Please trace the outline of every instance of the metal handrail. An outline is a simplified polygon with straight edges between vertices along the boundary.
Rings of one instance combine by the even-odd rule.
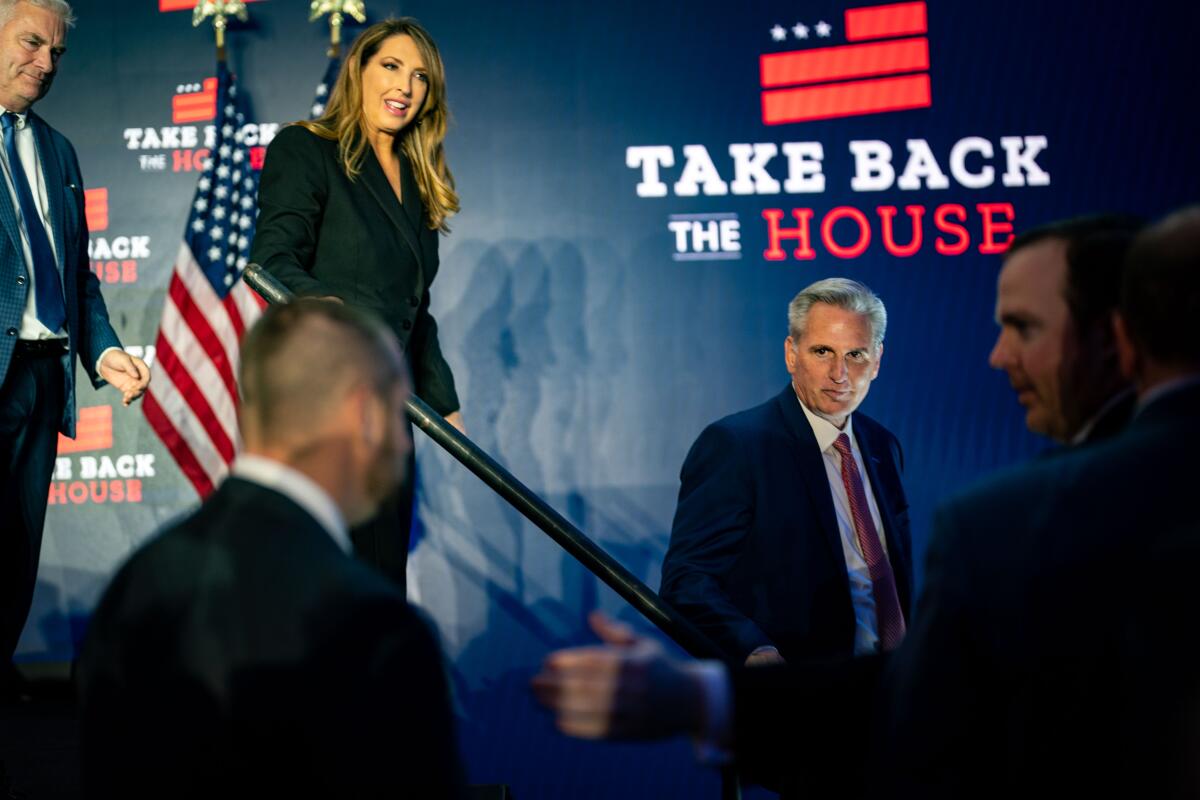
[[[420,398],[410,395],[406,405],[407,414],[414,424],[522,514],[692,656],[730,660],[728,655],[645,584],[520,481],[475,443],[451,425]],[[269,303],[286,303],[295,296],[258,264],[249,264],[242,278]]]

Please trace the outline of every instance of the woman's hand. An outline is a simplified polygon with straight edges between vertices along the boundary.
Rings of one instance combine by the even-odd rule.
[[[461,411],[455,411],[445,416],[445,420],[465,436],[467,435],[467,431],[465,427],[465,423],[462,416]]]

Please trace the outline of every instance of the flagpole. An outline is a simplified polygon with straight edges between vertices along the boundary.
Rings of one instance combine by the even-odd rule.
[[[313,22],[325,15],[329,15],[330,37],[330,46],[327,53],[330,58],[338,58],[341,54],[341,34],[345,16],[348,15],[361,24],[366,21],[365,0],[311,0],[309,21]]]
[[[244,22],[248,20],[248,14],[244,0],[197,0],[193,14],[192,25],[197,27],[210,17],[215,31],[216,55],[218,63],[226,62],[225,37],[225,32],[227,28],[227,18],[231,15]]]

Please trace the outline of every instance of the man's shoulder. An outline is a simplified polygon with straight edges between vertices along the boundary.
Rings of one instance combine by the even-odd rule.
[[[54,146],[58,149],[74,154],[74,148],[70,141],[67,137],[34,111],[30,110],[28,117],[28,122],[36,128],[41,128],[49,138]]]
[[[860,431],[870,436],[882,438],[898,442],[898,439],[894,433],[880,422],[860,411],[854,411],[852,419],[856,430]]]
[[[780,396],[776,395],[764,402],[749,408],[738,411],[723,417],[710,424],[708,428],[722,431],[735,432],[741,435],[760,433],[777,430],[782,420],[780,404]]]

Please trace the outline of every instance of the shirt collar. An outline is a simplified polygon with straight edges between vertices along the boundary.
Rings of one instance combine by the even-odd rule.
[[[278,492],[286,496],[307,511],[329,534],[343,551],[350,554],[354,551],[345,520],[337,505],[326,491],[309,477],[297,470],[280,462],[256,454],[241,454],[237,458],[231,471],[232,475]]]
[[[1133,388],[1127,388],[1118,392],[1107,400],[1102,406],[1080,429],[1070,441],[1071,445],[1076,446],[1086,441],[1099,421],[1106,415],[1129,397],[1133,392]]]
[[[828,420],[813,413],[797,396],[797,401],[801,407],[811,427],[821,452],[829,450],[840,435],[844,433],[849,437],[852,448],[854,447],[854,437],[852,427],[852,415],[847,417],[844,428],[840,429]]]
[[[23,112],[10,112],[0,104],[0,115],[7,113],[12,113],[17,119],[15,126],[17,130],[21,129],[27,124],[29,111]]]

